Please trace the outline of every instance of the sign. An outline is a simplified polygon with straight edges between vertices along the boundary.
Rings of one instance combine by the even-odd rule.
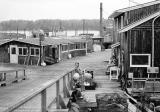
[[[159,67],[147,67],[147,73],[159,73]]]

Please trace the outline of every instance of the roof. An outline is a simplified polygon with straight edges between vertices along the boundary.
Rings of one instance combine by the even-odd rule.
[[[149,6],[153,5],[158,4],[160,3],[160,0],[154,0],[156,1],[149,2],[142,4],[141,4],[134,6],[121,9],[115,11],[108,17],[110,18],[114,18],[124,13],[125,12],[137,9]]]
[[[64,44],[73,43],[67,39],[60,39],[50,38],[48,37],[43,40],[45,41],[41,41],[41,45],[43,46],[50,45],[55,45]],[[20,39],[15,41],[17,41],[26,43],[36,45],[40,45],[39,38],[30,38],[26,39]]]
[[[156,16],[160,15],[160,12],[156,12],[158,13],[155,13],[149,16],[139,20],[140,21],[137,21],[127,26],[122,28],[122,29],[119,30],[119,33],[122,33],[127,31],[145,22],[151,19],[156,17]]]
[[[78,42],[86,42],[86,40],[84,39],[62,39],[64,38],[57,39],[48,37],[43,40],[45,41],[41,41],[41,45],[43,46],[52,45],[67,44],[70,43],[70,44]],[[4,40],[0,40],[0,45],[13,41],[22,42],[22,43],[26,43],[39,46],[40,44],[39,38],[29,38],[25,39],[21,39],[15,40],[16,39],[11,40],[7,39],[9,40],[6,39]]]
[[[70,39],[70,41],[74,43],[81,42],[86,42],[86,39]]]
[[[0,45],[2,45],[11,41],[13,40],[5,39],[4,40],[0,40]]]

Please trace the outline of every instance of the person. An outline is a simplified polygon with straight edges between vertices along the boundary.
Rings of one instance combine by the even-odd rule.
[[[74,73],[72,78],[71,85],[71,86],[73,90],[76,86],[80,87],[80,77],[79,73]]]
[[[80,106],[76,103],[78,99],[82,97],[82,95],[80,89],[80,88],[75,87],[73,92],[72,93],[68,103],[67,106],[69,108],[68,112],[79,112],[80,107],[78,107]]]
[[[69,108],[68,112],[79,112],[80,107],[79,107],[78,103],[77,105],[71,97],[68,102],[67,107]]]
[[[76,89],[72,92],[71,96],[72,100],[72,102],[77,102],[78,99],[82,98],[81,89],[81,88],[76,87],[73,89]]]
[[[75,65],[75,73],[78,73],[80,76],[78,81],[76,82],[80,82],[77,84],[81,85],[78,87],[81,87],[81,91],[84,91],[83,81],[84,83],[83,78],[84,72],[80,70],[79,66],[79,62],[76,62]]]
[[[75,65],[75,72],[80,74],[81,76],[81,71],[79,67],[79,62],[76,62]]]

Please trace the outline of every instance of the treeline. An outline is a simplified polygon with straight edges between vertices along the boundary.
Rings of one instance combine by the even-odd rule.
[[[98,19],[94,19],[86,20],[88,19],[82,20],[57,20],[59,19],[55,20],[48,20],[44,19],[46,20],[38,20],[34,21],[24,20],[18,20],[2,21],[0,24],[0,30],[4,31],[15,30],[31,30],[42,29],[50,31],[62,29],[63,30],[83,30],[83,28],[86,30],[99,30],[99,21]]]

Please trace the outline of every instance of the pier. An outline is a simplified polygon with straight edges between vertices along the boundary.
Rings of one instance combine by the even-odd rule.
[[[68,78],[71,76],[65,75],[71,72],[74,68],[74,63],[79,61],[80,65],[80,69],[82,70],[87,69],[94,69],[96,80],[103,74],[105,78],[105,70],[107,66],[107,64],[105,61],[109,59],[111,57],[107,57],[110,55],[111,51],[110,50],[106,51],[100,52],[95,52],[87,55],[87,56],[72,58],[74,59],[66,60],[61,62],[50,66],[42,67],[29,66],[26,70],[27,79],[21,82],[5,86],[6,87],[1,87],[0,96],[0,111],[8,111],[19,104],[24,104],[19,107],[18,106],[17,110],[25,109],[29,111],[32,110],[37,110],[37,111],[41,110],[41,101],[41,97],[44,91],[40,91],[46,87],[50,88],[46,90],[46,108],[50,107],[54,102],[55,104],[56,90],[56,84],[53,83],[55,83],[61,78],[62,80],[60,80],[59,85],[59,90],[61,93],[63,89],[63,76],[66,76],[66,83]],[[100,70],[99,74],[96,73]],[[53,84],[55,86],[50,86]]]
[[[39,67],[31,66],[27,67],[26,72],[27,77],[26,80],[16,83],[10,84],[0,88],[0,111],[3,112],[13,112],[11,111],[19,112],[23,111],[28,112],[28,111],[33,112],[31,111],[37,112],[41,111],[44,112],[48,111],[49,112],[66,112],[69,110],[65,107],[67,109],[59,109],[61,108],[60,101],[62,100],[66,103],[68,102],[69,98],[67,98],[68,94],[71,93],[71,89],[69,83],[71,80],[74,73],[74,65],[75,61],[80,63],[80,68],[81,70],[88,69],[93,70],[94,74],[94,79],[98,86],[97,86],[96,90],[86,90],[81,93],[87,98],[88,102],[90,102],[94,104],[91,106],[96,106],[96,94],[103,93],[123,92],[120,87],[120,83],[116,80],[110,80],[110,79],[109,75],[106,75],[107,65],[108,65],[108,61],[110,57],[111,50],[105,50],[107,51],[99,52],[95,52],[83,57],[78,57],[58,63],[54,65],[43,67]],[[128,106],[129,112],[137,112],[137,108],[132,104],[128,101]],[[16,68],[20,68],[20,66],[15,66]],[[65,92],[68,91],[68,93]]]

